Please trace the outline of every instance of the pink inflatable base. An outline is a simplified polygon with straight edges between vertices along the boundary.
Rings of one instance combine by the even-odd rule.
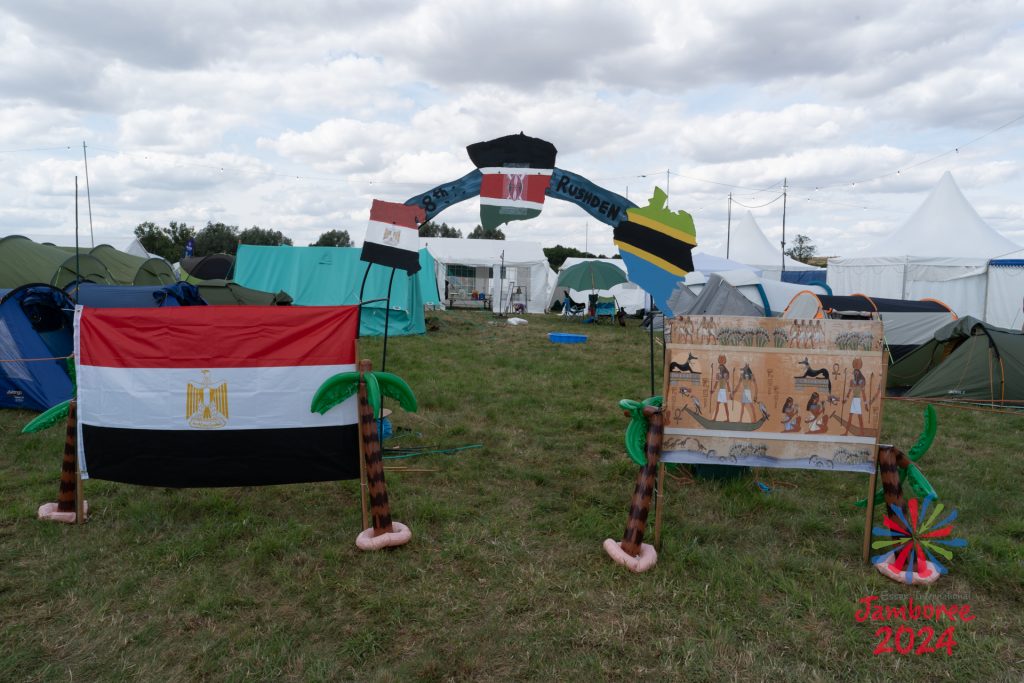
[[[69,512],[62,512],[58,511],[58,503],[54,502],[41,505],[38,509],[37,516],[39,520],[55,521],[72,524],[76,523],[77,519],[77,515],[75,511]],[[84,515],[87,520],[88,517],[88,501],[83,502]]]
[[[633,557],[624,552],[618,542],[612,539],[606,539],[603,546],[607,553],[615,562],[624,566],[636,573],[640,573],[649,569],[655,565],[657,560],[657,553],[654,547],[648,544],[641,544],[641,552],[637,557]]]
[[[875,568],[884,576],[898,583],[907,585],[906,576],[906,571],[898,571],[890,565],[896,554],[890,552],[879,562],[874,564]],[[911,581],[909,585],[930,585],[936,582],[941,575],[932,562],[926,560],[925,565],[926,569],[924,573],[913,572]]]
[[[356,545],[360,550],[369,551],[379,550],[384,548],[397,546],[407,544],[411,539],[411,530],[405,525],[399,522],[392,522],[393,531],[378,536],[374,536],[372,527],[366,529],[357,536]]]

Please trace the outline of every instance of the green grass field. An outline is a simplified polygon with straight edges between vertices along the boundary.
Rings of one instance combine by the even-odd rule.
[[[758,681],[1021,680],[1024,675],[1024,417],[940,408],[938,438],[920,465],[946,502],[961,511],[954,530],[971,544],[954,555],[950,575],[928,590],[900,587],[860,561],[864,513],[851,504],[868,491],[865,475],[764,469],[734,480],[670,478],[663,501],[664,529],[657,567],[637,576],[612,563],[600,546],[605,538],[622,536],[636,471],[621,445],[627,421],[616,402],[649,395],[648,336],[638,327],[590,326],[530,315],[528,326],[506,327],[481,311],[431,313],[429,334],[389,340],[387,369],[407,379],[421,401],[420,414],[396,413],[393,446],[484,447],[388,462],[416,470],[387,472],[394,517],[413,528],[413,542],[393,551],[366,555],[353,545],[361,526],[357,482],[232,489],[172,490],[87,481],[90,523],[73,527],[35,520],[36,507],[55,498],[64,430],[20,436],[31,413],[0,411],[0,681],[331,681],[598,681],[613,680]],[[873,594],[892,606],[904,602],[969,603],[975,620],[956,624],[953,652],[874,655],[879,624],[854,621],[859,599]],[[921,429],[921,405],[887,401],[883,439],[909,448]],[[587,344],[552,345],[545,334],[551,330],[588,333]],[[380,364],[381,342],[361,341],[361,354]],[[773,487],[762,494],[755,480]]]

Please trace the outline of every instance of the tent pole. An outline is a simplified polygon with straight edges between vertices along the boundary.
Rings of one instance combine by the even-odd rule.
[[[386,297],[385,308],[385,319],[383,345],[383,355],[381,367],[383,373],[386,369],[387,344],[388,340],[388,328],[390,309],[390,297],[396,269],[392,268]]]
[[[650,362],[650,396],[656,395],[655,392],[654,355],[654,324],[655,318],[654,309],[653,296],[648,294],[650,303],[649,309],[650,313],[650,350],[649,354]]]
[[[365,287],[370,269],[372,267],[372,263],[368,262],[362,281],[359,293],[359,301],[357,321],[357,331],[356,336],[358,339],[361,329],[361,318],[364,302],[363,298]]]
[[[78,178],[76,174],[75,179],[75,252],[76,262],[75,267],[76,271],[75,275],[76,291],[76,299],[78,292],[78,284],[80,281],[80,262],[79,239],[79,226],[78,203]]]
[[[783,207],[782,232],[782,244],[781,267],[782,272],[785,272],[785,256],[786,258],[785,249],[786,242],[785,238],[786,218],[788,179],[784,177],[783,198],[784,202]]]

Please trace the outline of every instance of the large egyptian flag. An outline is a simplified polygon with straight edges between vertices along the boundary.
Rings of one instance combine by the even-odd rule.
[[[424,221],[424,210],[418,206],[387,202],[375,199],[372,203],[369,222],[361,254],[361,260],[407,271],[410,275],[420,271],[418,224]]]
[[[696,232],[691,215],[684,211],[672,212],[665,206],[667,194],[656,186],[653,196],[646,207],[627,208],[627,220],[620,222],[614,229],[612,238],[621,251],[631,254],[675,276],[682,277],[693,270],[692,250],[696,243]]]
[[[470,158],[482,174],[480,193],[481,226],[485,229],[491,229],[509,221],[531,219],[540,214],[554,168],[557,151],[552,143],[520,133],[470,145],[466,148]]]
[[[356,404],[354,396],[322,416],[309,410],[312,398],[321,383],[337,373],[355,369],[358,307],[279,307],[211,306],[146,309],[117,309],[77,308],[75,331],[80,466],[84,477],[167,487],[259,485],[357,478],[359,471]]]

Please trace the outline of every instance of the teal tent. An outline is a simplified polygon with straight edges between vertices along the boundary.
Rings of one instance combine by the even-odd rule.
[[[359,303],[360,289],[368,264],[360,260],[360,248],[269,246],[239,245],[235,260],[234,281],[246,287],[269,292],[286,291],[292,296],[294,305],[354,305]],[[424,313],[424,296],[421,290],[421,274],[425,268],[430,279],[434,273],[432,260],[424,248],[420,253],[421,265],[425,255],[431,262],[417,274],[409,277],[403,270],[396,271],[391,289],[388,335],[421,334],[425,332]],[[360,336],[378,336],[383,334],[385,318],[385,301],[377,301],[364,306],[361,316]],[[387,297],[391,269],[372,264],[363,295],[364,302]],[[432,293],[437,300],[436,284]]]

